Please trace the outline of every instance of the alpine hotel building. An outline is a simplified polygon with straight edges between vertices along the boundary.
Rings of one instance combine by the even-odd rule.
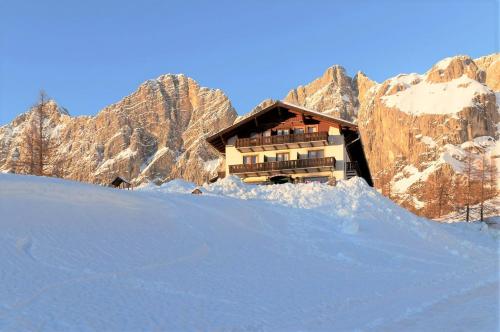
[[[347,179],[357,175],[364,178],[369,185],[373,185],[367,162],[363,150],[361,140],[357,126],[353,123],[282,101],[276,101],[268,107],[249,115],[242,120],[226,128],[207,139],[210,144],[226,157],[225,174],[220,174],[219,178],[229,174],[240,176],[246,183],[270,183],[319,181],[323,182]]]

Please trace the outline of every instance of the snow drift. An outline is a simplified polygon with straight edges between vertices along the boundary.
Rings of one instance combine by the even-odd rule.
[[[473,224],[438,224],[416,217],[397,206],[357,179],[341,183],[335,188],[318,184],[264,186],[247,186],[232,177],[202,188],[204,195],[189,195],[194,185],[180,181],[136,191],[123,191],[56,179],[0,174],[0,312],[0,330],[84,331],[101,330],[131,331],[144,330],[290,331],[375,330],[379,331],[461,329],[480,331],[495,330],[498,323],[498,236],[485,226]]]

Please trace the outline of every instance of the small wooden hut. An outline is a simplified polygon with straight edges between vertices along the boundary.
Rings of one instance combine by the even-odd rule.
[[[121,177],[117,176],[111,183],[110,186],[116,188],[121,189],[125,189],[129,190],[133,188],[132,187],[131,183]]]
[[[195,195],[201,195],[202,193],[202,192],[199,188],[195,188],[191,193]]]

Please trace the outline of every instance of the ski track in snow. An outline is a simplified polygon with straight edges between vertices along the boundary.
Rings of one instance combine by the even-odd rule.
[[[62,180],[0,174],[0,225],[4,231],[0,235],[0,331],[128,331],[151,330],[186,331],[387,331],[458,330],[489,331],[498,329],[498,256],[498,232],[469,224],[437,224],[414,216],[385,199],[355,179],[333,188],[321,185],[258,187],[242,185],[232,178],[211,187],[204,187],[202,196],[189,195],[192,184],[179,182],[159,188],[147,187],[139,191],[121,191]],[[300,200],[301,208],[294,208],[294,200]],[[310,201],[305,195],[318,195]]]

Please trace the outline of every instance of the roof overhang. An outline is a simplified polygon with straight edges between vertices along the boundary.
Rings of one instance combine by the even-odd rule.
[[[342,129],[348,129],[352,131],[358,131],[357,125],[351,122],[347,121],[325,114],[302,107],[291,103],[280,101],[275,101],[274,103],[253,114],[249,114],[243,119],[207,138],[207,142],[220,152],[224,153],[227,140],[231,137],[237,134],[239,128],[243,126],[251,124],[253,122],[258,124],[258,118],[274,110],[285,109],[293,112],[297,112],[312,118],[336,124]]]

